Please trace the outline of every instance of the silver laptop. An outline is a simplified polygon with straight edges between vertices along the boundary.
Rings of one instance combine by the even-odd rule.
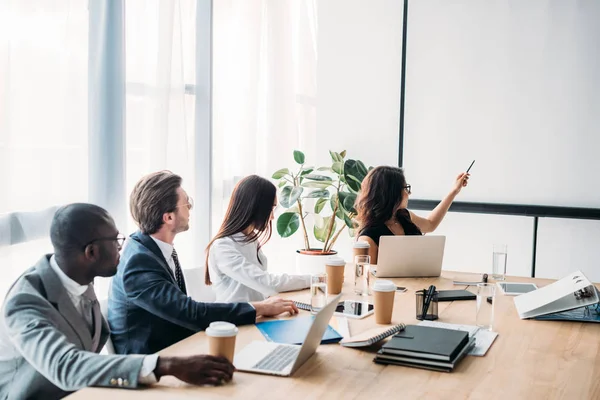
[[[282,344],[264,341],[253,341],[241,350],[242,351],[235,355],[234,364],[238,371],[242,371],[274,375],[283,376],[290,376],[310,358],[316,351],[332,317],[341,295],[339,294],[317,313],[305,338],[302,345],[296,345]]]
[[[442,265],[445,242],[445,236],[403,236],[381,236],[379,241],[378,258],[376,273],[376,278],[391,277],[435,277],[440,276]]]

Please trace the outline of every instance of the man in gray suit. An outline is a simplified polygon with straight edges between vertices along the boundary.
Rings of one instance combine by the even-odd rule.
[[[165,357],[156,355],[97,355],[106,342],[109,334],[107,323],[100,313],[92,282],[96,276],[108,277],[114,275],[119,261],[119,251],[124,240],[107,211],[97,206],[78,203],[60,208],[53,218],[50,235],[55,254],[43,256],[36,265],[19,277],[8,292],[0,317],[0,399],[28,399],[33,398],[58,399],[73,391],[89,386],[135,388],[139,385],[156,383],[163,375],[173,375],[190,384],[218,384],[231,380],[234,368],[225,358],[202,355],[183,357]]]

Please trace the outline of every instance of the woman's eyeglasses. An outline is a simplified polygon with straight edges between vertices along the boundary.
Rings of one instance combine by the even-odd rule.
[[[408,184],[403,187],[405,191],[409,194],[411,194],[411,186],[412,185]]]

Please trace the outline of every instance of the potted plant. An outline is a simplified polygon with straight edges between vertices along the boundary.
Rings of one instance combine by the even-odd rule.
[[[346,158],[346,150],[339,153],[330,151],[332,164],[317,168],[305,165],[305,154],[295,149],[293,155],[298,167],[293,170],[283,168],[273,173],[272,178],[278,180],[280,205],[287,210],[278,217],[276,225],[278,234],[284,238],[290,237],[301,228],[304,244],[302,249],[297,250],[297,273],[314,273],[323,268],[324,263],[323,257],[338,253],[332,249],[340,234],[347,229],[351,237],[355,226],[354,219],[356,212],[354,204],[362,182],[368,171],[363,162]],[[310,222],[314,223],[312,233],[318,244],[311,240],[308,227]],[[314,206],[308,203],[314,201]]]

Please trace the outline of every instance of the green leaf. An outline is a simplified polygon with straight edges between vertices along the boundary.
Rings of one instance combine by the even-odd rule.
[[[305,175],[305,178],[310,180],[319,181],[325,181],[332,182],[332,178],[328,176],[315,174],[307,174],[309,175]]]
[[[331,167],[320,167],[316,169],[318,170],[316,171],[325,171],[332,172],[332,171]]]
[[[344,171],[343,164],[342,162],[334,162],[332,166],[332,168],[333,172],[338,173],[336,174],[342,175]]]
[[[300,175],[303,176],[311,173],[314,169],[314,167],[306,167],[302,169]]]
[[[343,219],[346,225],[349,229],[353,229],[355,226],[353,221],[345,214]]]
[[[330,201],[330,206],[332,211],[335,209],[335,205],[337,201],[337,193],[335,193],[331,196]],[[336,215],[336,217],[343,220],[343,211],[338,205],[338,208],[335,215]]]
[[[285,180],[281,180],[278,184],[279,189],[280,188],[284,186],[288,183],[289,183],[289,182]]]
[[[343,159],[339,153],[335,152],[334,152],[330,150],[329,152],[331,156],[333,162],[343,162]]]
[[[328,198],[319,198],[316,202],[314,207],[314,211],[317,215],[318,214],[321,212],[328,200]]]
[[[346,150],[342,150],[344,151],[340,152],[340,156],[343,158],[347,157],[346,156]]]
[[[329,198],[330,193],[329,191],[325,189],[320,189],[322,190],[315,190],[309,193],[305,198]]]
[[[281,191],[279,199],[280,203],[284,208],[288,208],[293,206],[299,198],[305,188],[298,186],[285,186]]]
[[[290,172],[288,168],[283,168],[273,173],[272,178],[275,179],[280,179],[286,175],[290,174]]]
[[[286,238],[294,234],[298,230],[300,223],[298,214],[290,212],[287,212],[280,215],[277,221],[277,231],[281,237]]]
[[[333,216],[326,217],[322,217],[318,216],[320,218],[315,218],[315,224],[313,232],[316,239],[321,242],[325,242],[327,238],[327,234],[330,221]],[[331,234],[336,231],[336,224],[334,220],[333,227]],[[317,224],[317,220],[319,220],[318,222]]]
[[[310,181],[309,181],[303,181],[301,185],[302,186],[308,188],[327,189],[330,185],[331,187],[331,182]]]
[[[354,206],[357,196],[356,194],[352,193],[344,192],[340,192],[339,195],[340,200],[340,204],[343,208],[346,213],[352,213],[356,214],[356,210],[355,210]]]
[[[294,160],[299,164],[304,164],[305,158],[305,157],[304,153],[298,150],[294,150],[293,154],[294,156]]]
[[[356,192],[360,191],[361,184],[368,172],[366,167],[361,161],[353,160],[346,160],[344,164],[344,174],[347,184],[352,191]]]
[[[330,198],[330,207],[332,211],[335,209],[335,205],[338,200],[338,194],[334,192]]]

